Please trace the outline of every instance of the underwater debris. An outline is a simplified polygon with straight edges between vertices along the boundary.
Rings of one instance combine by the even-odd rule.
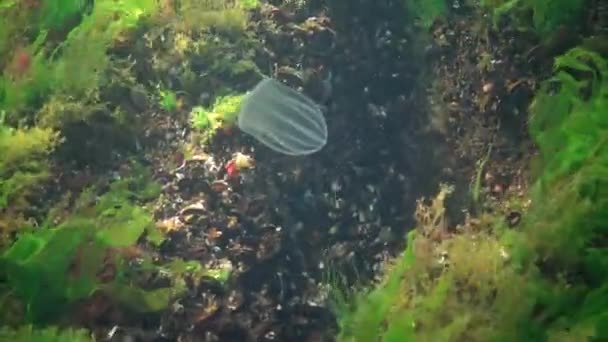
[[[226,163],[225,168],[227,176],[231,179],[235,178],[239,176],[240,172],[252,168],[255,164],[253,158],[249,156],[239,152],[238,152]]]

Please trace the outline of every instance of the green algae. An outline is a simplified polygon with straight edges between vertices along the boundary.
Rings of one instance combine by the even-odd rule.
[[[233,125],[237,118],[244,95],[229,95],[217,97],[214,103],[211,107],[207,108],[200,106],[193,107],[190,116],[192,127],[196,129],[201,136],[201,140],[203,144],[209,141],[221,127],[225,127]]]
[[[556,59],[554,76],[542,83],[530,108],[530,132],[540,150],[537,166],[536,180],[529,195],[532,204],[519,231],[507,230],[503,221],[483,214],[477,223],[466,223],[455,237],[436,244],[428,236],[430,222],[420,222],[417,230],[411,233],[405,253],[410,258],[397,260],[395,269],[387,272],[385,281],[369,292],[364,292],[351,299],[356,304],[354,310],[338,311],[342,329],[340,341],[367,341],[377,338],[382,341],[541,341],[602,340],[608,337],[605,327],[608,314],[605,304],[608,300],[608,247],[605,242],[608,223],[608,119],[608,61],[592,51],[576,47]],[[437,251],[445,251],[447,268],[439,264]],[[431,205],[431,212],[442,213],[437,205]]]
[[[83,329],[61,329],[53,326],[40,329],[36,328],[31,325],[25,325],[16,329],[12,329],[5,327],[0,328],[0,340],[4,341],[25,342],[29,342],[33,341],[40,342],[90,342],[94,341],[87,330]]]
[[[149,211],[136,203],[157,196],[159,188],[150,181],[149,174],[136,166],[134,176],[112,183],[109,190],[97,198],[94,190],[85,191],[78,200],[70,217],[60,223],[52,225],[58,219],[50,219],[47,224],[51,226],[28,230],[21,233],[13,245],[4,251],[0,258],[2,277],[7,280],[9,294],[21,301],[25,310],[24,322],[40,323],[51,321],[57,314],[65,311],[71,303],[88,297],[99,291],[108,295],[116,301],[138,312],[153,312],[165,308],[171,299],[182,291],[184,285],[178,281],[169,287],[147,290],[138,285],[129,268],[126,256],[122,251],[136,245],[147,229],[154,225]],[[109,279],[100,278],[107,267],[113,267],[116,273]],[[144,264],[148,265],[148,271],[155,271],[158,267],[144,256]]]
[[[60,141],[58,134],[54,130],[37,127],[29,128],[13,128],[4,124],[2,116],[0,119],[0,167],[0,246],[5,245],[7,236],[16,231],[26,223],[22,213],[30,207],[29,197],[37,187],[48,179],[51,173],[48,159],[50,154]]]
[[[582,21],[586,4],[585,0],[555,0],[551,1],[541,0],[482,0],[481,4],[493,11],[495,25],[504,17],[509,17],[521,30],[527,30],[530,28],[542,36],[547,36],[553,33],[557,29],[561,27],[567,27],[572,30],[578,27]]]
[[[98,96],[98,88],[104,79],[104,73],[110,62],[107,50],[118,36],[135,27],[141,18],[152,15],[156,10],[156,2],[151,0],[125,1],[115,1],[105,0],[95,2],[89,13],[83,16],[79,24],[71,29],[64,39],[57,44],[50,38],[48,29],[41,29],[35,41],[25,48],[32,58],[26,74],[16,78],[6,74],[0,77],[0,109],[5,110],[11,119],[20,119],[20,113],[30,108],[38,109],[45,98],[53,94],[66,94],[92,100]],[[57,7],[52,1],[47,3],[54,8],[41,23],[42,27],[50,26],[54,23],[61,23],[61,19],[81,10],[81,1],[65,0],[71,6]]]
[[[429,29],[436,20],[446,15],[447,11],[447,5],[445,1],[441,0],[404,0],[404,3],[410,17],[417,19],[420,25],[425,29]]]

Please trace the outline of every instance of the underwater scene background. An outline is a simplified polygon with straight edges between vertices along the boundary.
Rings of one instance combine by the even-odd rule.
[[[608,341],[608,4],[599,0],[0,0],[0,341],[358,341]],[[293,156],[268,147],[268,138],[304,139],[315,143],[313,153]],[[253,88],[270,78],[290,88],[262,98],[250,97]],[[246,125],[261,130],[254,135],[244,129],[242,103],[256,100],[258,110]]]

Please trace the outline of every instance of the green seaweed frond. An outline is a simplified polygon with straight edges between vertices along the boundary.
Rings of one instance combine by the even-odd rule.
[[[572,262],[600,232],[608,204],[606,197],[608,173],[608,60],[593,52],[580,48],[574,48],[555,60],[555,76],[543,83],[532,105],[531,132],[536,141],[542,156],[539,163],[543,171],[540,175],[535,187],[536,197],[545,195],[551,200],[538,203],[545,210],[539,210],[536,219],[546,225],[545,229],[534,230],[539,235],[550,234],[542,238],[534,239],[541,245],[551,250],[546,252],[565,260]]]
[[[443,16],[447,13],[447,6],[445,0],[403,0],[408,11],[410,17],[417,18],[421,26],[426,29],[430,28],[434,21],[439,18]]]
[[[71,216],[55,225],[55,219],[50,219],[46,226],[20,233],[14,244],[0,255],[0,276],[5,279],[11,295],[23,302],[25,310],[24,322],[41,323],[51,321],[56,314],[61,313],[74,301],[87,298],[97,291],[102,291],[118,302],[140,312],[157,311],[167,306],[171,299],[184,289],[178,282],[168,287],[149,291],[137,286],[138,282],[126,260],[126,254],[122,252],[134,246],[149,228],[153,227],[153,218],[149,210],[137,203],[149,200],[159,192],[159,186],[150,180],[150,173],[139,167],[133,165],[133,176],[121,179],[111,184],[109,190],[100,196],[95,196],[96,190],[84,191],[76,203]],[[116,272],[107,279],[100,279],[107,267],[112,267]]]
[[[10,233],[20,229],[24,222],[20,214],[30,207],[28,197],[36,187],[50,177],[50,166],[49,155],[60,142],[58,134],[54,130],[35,127],[27,129],[19,128],[15,129],[5,125],[0,114],[0,165],[0,246],[4,244],[4,238]]]
[[[168,90],[159,90],[160,98],[159,103],[162,109],[168,112],[172,112],[176,110],[178,106],[177,96],[176,96],[175,92]]]
[[[92,342],[95,340],[91,337],[91,333],[84,329],[61,329],[54,326],[43,328],[36,328],[30,325],[24,325],[16,329],[12,329],[7,327],[0,327],[0,341],[26,342],[30,342],[34,341],[39,342]]]
[[[260,0],[238,0],[238,2],[239,6],[245,9],[253,9],[259,7],[261,4]]]
[[[201,133],[204,144],[212,138],[217,130],[224,126],[233,125],[237,119],[237,118],[244,95],[240,95],[228,95],[218,97],[210,108],[206,108],[199,106],[193,108],[191,112],[191,122],[193,127]]]
[[[43,1],[40,8],[38,11],[39,15],[36,21],[40,30],[44,30],[55,29],[64,26],[68,22],[72,20],[77,16],[83,14],[88,2],[84,0],[57,0],[53,1]]]
[[[576,27],[582,20],[586,3],[586,0],[482,0],[481,5],[493,11],[495,25],[503,16],[510,16],[519,27],[524,30],[531,28],[542,36],[549,35],[562,25],[571,28]]]
[[[126,34],[138,24],[142,18],[154,14],[157,10],[157,2],[153,0],[125,1],[102,0],[95,1],[89,13],[83,13],[80,23],[70,30],[64,41],[60,41],[57,46],[50,46],[48,39],[49,29],[40,30],[35,42],[25,48],[32,56],[30,66],[26,76],[12,79],[6,75],[0,78],[0,87],[4,94],[0,95],[0,109],[6,110],[9,115],[14,116],[27,108],[39,108],[44,99],[53,94],[67,94],[84,100],[97,99],[99,86],[104,79],[106,70],[111,63],[106,51],[120,36]],[[45,1],[50,10],[41,25],[50,26],[72,12],[80,12],[84,5],[78,0],[63,0],[58,3],[54,1]],[[59,7],[65,4],[69,4],[68,8]]]
[[[608,218],[608,60],[591,51],[576,47],[555,60],[555,75],[542,83],[530,108],[530,133],[540,149],[536,178],[529,197],[532,203],[518,229],[507,229],[503,219],[486,214],[457,226],[455,235],[437,239],[445,229],[440,202],[436,200],[426,211],[419,203],[417,219],[419,223],[415,239],[407,243],[406,254],[411,256],[408,262],[397,261],[397,265],[408,265],[388,272],[385,283],[381,283],[372,292],[364,292],[355,301],[355,310],[337,311],[342,330],[340,341],[599,341],[608,338],[606,323],[608,319],[608,246],[606,239]],[[394,283],[399,283],[398,291],[392,291]]]

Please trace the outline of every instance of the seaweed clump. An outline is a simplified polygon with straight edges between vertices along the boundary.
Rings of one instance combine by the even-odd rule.
[[[67,95],[82,98],[84,102],[96,100],[99,95],[99,87],[105,79],[105,72],[111,61],[106,51],[128,31],[134,28],[141,18],[156,13],[156,2],[145,0],[132,2],[128,1],[96,1],[88,14],[83,13],[81,22],[69,30],[64,39],[55,37],[47,26],[53,27],[60,24],[59,20],[76,12],[81,13],[85,6],[70,0],[71,6],[40,13],[46,17],[39,18],[42,27],[35,36],[35,40],[31,43],[23,42],[27,63],[23,62],[22,70],[17,76],[6,71],[0,79],[0,108],[6,111],[10,120],[17,121],[29,117],[43,104],[45,99],[52,95]],[[16,3],[2,8],[7,16],[20,9]],[[28,22],[19,24],[26,26]]]
[[[235,123],[244,95],[229,95],[216,98],[215,102],[211,108],[206,109],[201,106],[194,107],[191,112],[191,119],[192,125],[198,132],[203,143],[207,142],[214,136],[218,129],[223,127],[229,129]]]
[[[510,229],[505,221],[489,214],[469,219],[452,233],[447,230],[442,202],[449,189],[444,187],[437,199],[430,204],[419,203],[417,212],[418,228],[410,233],[406,250],[387,274],[385,280],[374,289],[358,294],[353,300],[354,308],[344,308],[338,312],[342,329],[340,341],[369,341],[380,335],[381,341],[477,341],[500,340],[516,341],[603,340],[608,338],[605,328],[608,312],[605,304],[608,300],[608,247],[605,240],[608,223],[608,61],[596,53],[580,48],[574,48],[556,59],[554,76],[543,82],[530,108],[530,131],[541,152],[536,164],[536,180],[529,196],[531,203],[519,230]]]
[[[557,29],[561,27],[567,27],[571,28],[578,27],[585,12],[586,0],[555,0],[551,1],[537,0],[482,0],[482,5],[493,10],[495,24],[498,24],[501,19],[508,18],[521,30],[527,30],[531,28],[542,37],[550,35]]]
[[[57,318],[77,307],[76,303],[101,295],[121,306],[137,312],[156,312],[167,307],[171,299],[185,289],[183,281],[178,280],[184,273],[197,270],[190,265],[173,261],[162,265],[153,262],[152,256],[137,247],[139,241],[147,236],[157,236],[150,211],[142,205],[160,193],[160,186],[150,180],[150,173],[135,163],[132,167],[133,175],[111,183],[106,191],[99,195],[99,190],[92,188],[83,192],[76,201],[64,200],[52,211],[42,227],[23,230],[12,245],[0,257],[3,307],[13,307],[12,312],[3,312],[2,323],[7,324],[32,323],[36,324],[58,322]],[[160,282],[150,282],[149,277],[155,275],[159,280],[159,274],[170,277]],[[158,243],[158,239],[149,239],[150,243]]]
[[[34,189],[48,179],[50,172],[48,157],[54,148],[60,141],[58,134],[52,130],[37,127],[26,129],[14,129],[4,124],[2,116],[0,119],[0,167],[0,246],[4,245],[9,236],[25,223],[24,212],[29,209],[31,203],[29,197]]]
[[[18,329],[10,329],[6,327],[0,328],[0,340],[6,341],[25,342],[33,341],[44,342],[88,342],[93,341],[88,331],[84,329],[65,329],[61,330],[56,327],[51,327],[39,329],[35,328],[31,325],[20,326]]]

